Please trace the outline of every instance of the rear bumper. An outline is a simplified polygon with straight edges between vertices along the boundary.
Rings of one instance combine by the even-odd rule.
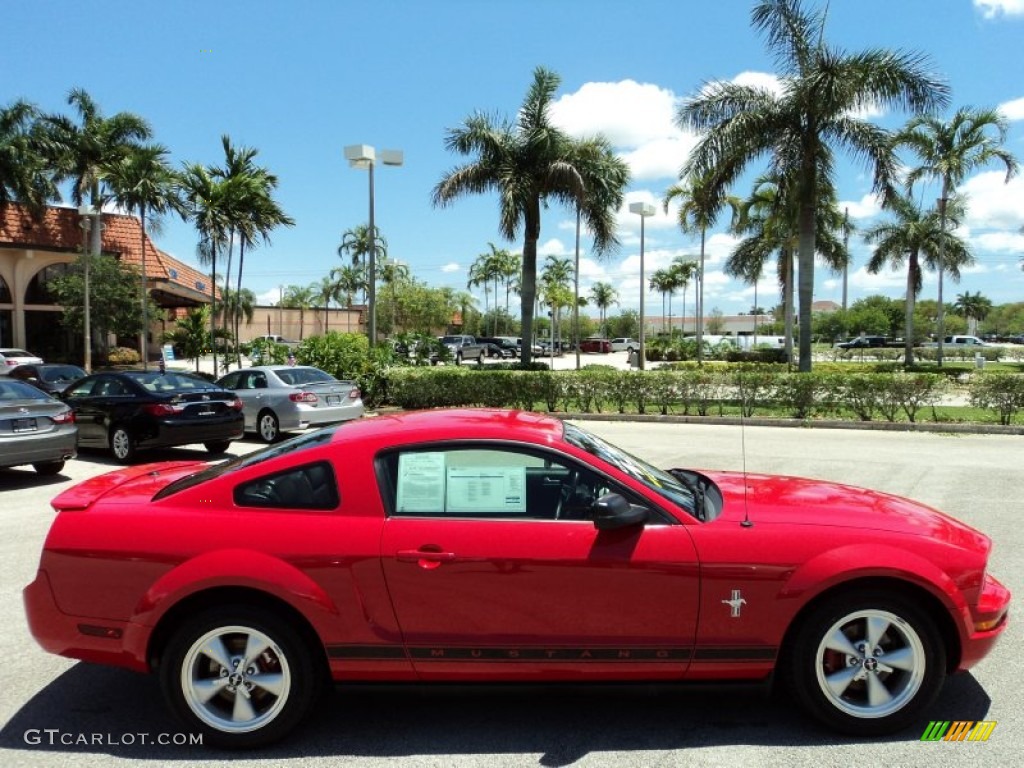
[[[228,418],[220,417],[198,423],[174,423],[161,421],[155,433],[139,435],[139,448],[169,447],[199,443],[241,439],[244,435],[244,416],[239,412]]]
[[[1009,621],[1009,606],[1011,599],[1010,590],[989,574],[987,576],[978,600],[977,607],[974,612],[974,628],[964,641],[958,670],[962,671],[971,668],[988,654],[1000,636],[1007,628]]]
[[[6,446],[0,441],[0,467],[25,465],[41,463],[62,461],[76,457],[77,431],[66,431],[57,433],[53,432],[22,436],[17,442],[17,446]]]
[[[147,668],[145,661],[126,652],[124,643],[125,631],[129,630],[128,623],[104,619],[71,616],[62,612],[57,606],[46,573],[40,569],[35,580],[23,590],[23,600],[30,632],[39,645],[47,652],[66,657],[96,663],[116,666],[144,672]]]

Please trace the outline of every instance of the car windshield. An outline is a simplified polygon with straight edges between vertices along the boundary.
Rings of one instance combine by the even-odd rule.
[[[693,493],[674,476],[606,442],[594,435],[572,424],[564,423],[563,438],[569,443],[612,465],[667,500],[671,504],[682,508],[693,517],[696,506]]]
[[[10,348],[6,349],[0,350],[0,354],[1,354],[7,357],[35,357],[25,350]]]
[[[74,366],[61,366],[52,368],[43,368],[39,369],[39,377],[44,381],[50,383],[72,381],[82,378],[86,375],[83,369],[78,368]]]
[[[256,465],[284,454],[303,450],[330,442],[335,432],[342,424],[336,424],[277,443],[238,457],[214,464],[203,470],[183,477],[167,485],[154,495],[153,500],[161,499],[215,478],[232,471]]]
[[[337,381],[334,377],[324,371],[314,368],[284,367],[286,368],[277,368],[273,371],[281,381],[288,385],[299,385]]]

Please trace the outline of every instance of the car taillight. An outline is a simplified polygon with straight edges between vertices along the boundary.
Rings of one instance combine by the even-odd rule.
[[[288,396],[290,400],[297,403],[315,403],[319,400],[314,393],[301,391],[292,393]]]
[[[353,388],[348,395],[349,399],[358,399],[361,395],[359,388]]]
[[[53,424],[64,424],[75,423],[74,411],[69,410],[65,412],[60,413],[52,417]]]
[[[5,360],[5,362],[8,366],[17,366],[19,361],[11,359]]]
[[[230,406],[231,409],[237,411],[243,411],[243,403],[240,399],[236,397],[231,401]]]
[[[153,416],[164,416],[178,414],[184,411],[184,406],[165,403],[148,404],[143,406],[142,411]]]

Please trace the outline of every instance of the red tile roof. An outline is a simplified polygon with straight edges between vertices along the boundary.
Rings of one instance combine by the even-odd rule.
[[[0,207],[0,248],[7,247],[42,250],[73,252],[80,249],[85,235],[80,225],[81,217],[76,209],[52,206],[47,208],[41,221],[33,220],[26,209],[16,202]],[[103,212],[102,248],[105,253],[116,253],[124,263],[141,269],[141,224],[137,217]],[[194,291],[209,294],[210,277],[198,270],[157,249],[147,234],[146,238],[147,278],[154,281],[165,280]],[[197,283],[204,285],[202,289],[197,289]]]

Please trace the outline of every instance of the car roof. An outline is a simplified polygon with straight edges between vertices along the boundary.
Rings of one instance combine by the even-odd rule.
[[[380,415],[348,422],[335,433],[334,442],[363,441],[375,442],[380,441],[387,445],[459,440],[512,440],[541,445],[551,445],[562,441],[563,428],[561,420],[546,415],[525,411],[477,408],[444,409],[404,412]]]

